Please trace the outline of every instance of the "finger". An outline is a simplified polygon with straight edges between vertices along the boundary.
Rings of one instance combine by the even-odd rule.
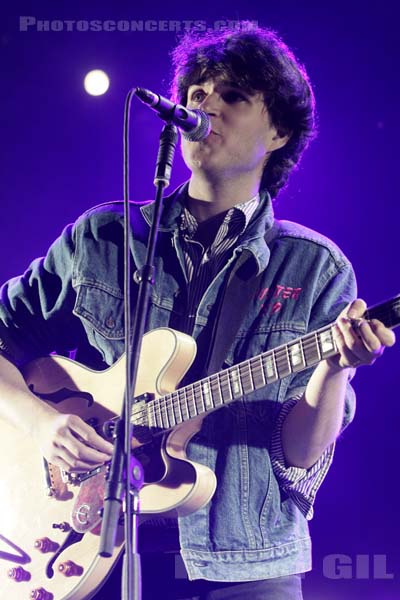
[[[360,336],[359,330],[354,328],[353,323],[348,317],[340,317],[338,320],[337,325],[342,335],[344,343],[344,351],[353,355],[358,359],[362,358],[363,351],[365,348]]]
[[[74,469],[72,469],[70,464],[61,457],[57,455],[53,456],[55,457],[49,459],[49,462],[53,465],[54,465],[67,472],[70,472]],[[84,469],[83,472],[88,470]]]
[[[75,415],[71,415],[71,418],[69,422],[69,427],[73,434],[89,446],[96,449],[101,452],[111,456],[113,451],[113,445],[104,439],[90,426],[79,417]]]
[[[111,459],[111,454],[102,452],[91,447],[81,441],[70,431],[68,431],[65,436],[63,442],[64,447],[71,455],[76,460],[83,462],[87,465],[91,466],[101,464]]]
[[[363,300],[358,298],[349,304],[346,308],[344,312],[345,316],[351,319],[355,319],[363,316],[367,308],[366,302]]]
[[[352,351],[348,344],[345,338],[343,325],[342,328],[337,322],[333,329],[334,337],[337,349],[340,355],[339,364],[340,367],[355,367],[359,365],[361,361],[359,357]],[[346,332],[347,338],[351,335],[349,332]]]
[[[59,446],[55,445],[50,455],[46,455],[49,462],[68,472],[86,472],[91,470],[104,463],[98,464],[84,461],[79,459],[75,456],[64,446]]]
[[[379,340],[383,346],[389,347],[393,346],[396,340],[396,337],[394,332],[388,328],[384,326],[382,322],[376,319],[369,321],[371,329]]]
[[[383,346],[380,339],[376,334],[376,332],[372,329],[369,321],[363,320],[361,319],[356,326],[356,332],[358,333],[359,339],[362,343],[366,351],[370,353],[376,357],[380,356],[383,352]],[[364,353],[362,348],[360,353]]]
[[[385,347],[392,346],[395,342],[395,335],[391,330],[387,328],[379,320],[368,321],[360,319],[356,326],[356,330],[359,334],[361,340],[368,351],[376,358],[382,355]]]

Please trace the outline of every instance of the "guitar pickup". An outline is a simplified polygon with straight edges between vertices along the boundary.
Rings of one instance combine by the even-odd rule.
[[[144,404],[155,398],[154,393],[145,393],[141,395],[134,398],[132,402],[131,413],[131,420],[133,425],[136,431],[137,424],[135,422],[135,417],[139,412],[141,417],[144,415],[143,410],[143,404]],[[112,441],[115,437],[118,423],[119,423],[120,419],[119,417],[115,417],[111,419],[104,422],[103,427],[103,434],[105,438]],[[148,428],[148,423],[141,422],[140,425],[141,428]]]

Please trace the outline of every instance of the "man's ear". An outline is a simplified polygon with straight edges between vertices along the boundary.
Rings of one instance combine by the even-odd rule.
[[[292,134],[292,132],[290,132],[284,135],[281,135],[277,132],[273,137],[269,149],[270,152],[281,148],[284,147],[290,138]]]

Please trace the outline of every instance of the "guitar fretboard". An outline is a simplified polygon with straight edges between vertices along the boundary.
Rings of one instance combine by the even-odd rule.
[[[178,424],[218,408],[279,380],[289,375],[303,370],[318,363],[322,360],[333,355],[337,352],[332,332],[332,326],[328,326],[293,342],[278,347],[247,360],[218,373],[205,378],[193,384],[188,385],[162,397],[151,401],[147,405],[149,426],[158,429],[170,429]]]
[[[333,335],[333,323],[304,336],[254,357],[161,397],[149,401],[145,406],[146,410],[134,411],[137,425],[145,425],[156,431],[171,429],[179,424],[216,409],[292,374],[313,366],[325,359],[337,354],[337,349]],[[375,318],[392,328],[400,324],[400,295],[393,299],[369,309],[362,316],[369,320]]]

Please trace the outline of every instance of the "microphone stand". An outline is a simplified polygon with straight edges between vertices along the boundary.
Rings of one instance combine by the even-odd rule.
[[[124,243],[125,280],[124,284],[125,306],[125,333],[126,381],[124,405],[116,429],[114,450],[105,493],[99,555],[105,557],[110,557],[113,553],[121,509],[124,501],[125,548],[122,586],[123,600],[141,600],[140,557],[137,550],[138,540],[139,491],[143,483],[143,470],[141,464],[132,454],[132,439],[131,404],[135,401],[132,392],[135,388],[141,345],[147,314],[151,287],[154,283],[155,270],[154,259],[159,226],[163,207],[163,189],[169,185],[174,154],[178,137],[176,126],[170,123],[164,126],[161,134],[154,181],[156,191],[154,215],[149,237],[145,266],[134,274],[134,281],[139,284],[137,304],[135,310],[133,329],[131,335],[130,318],[130,224],[128,167],[128,154],[129,106],[135,90],[131,90],[128,95],[125,108],[124,143],[125,148],[124,159],[125,232]]]

